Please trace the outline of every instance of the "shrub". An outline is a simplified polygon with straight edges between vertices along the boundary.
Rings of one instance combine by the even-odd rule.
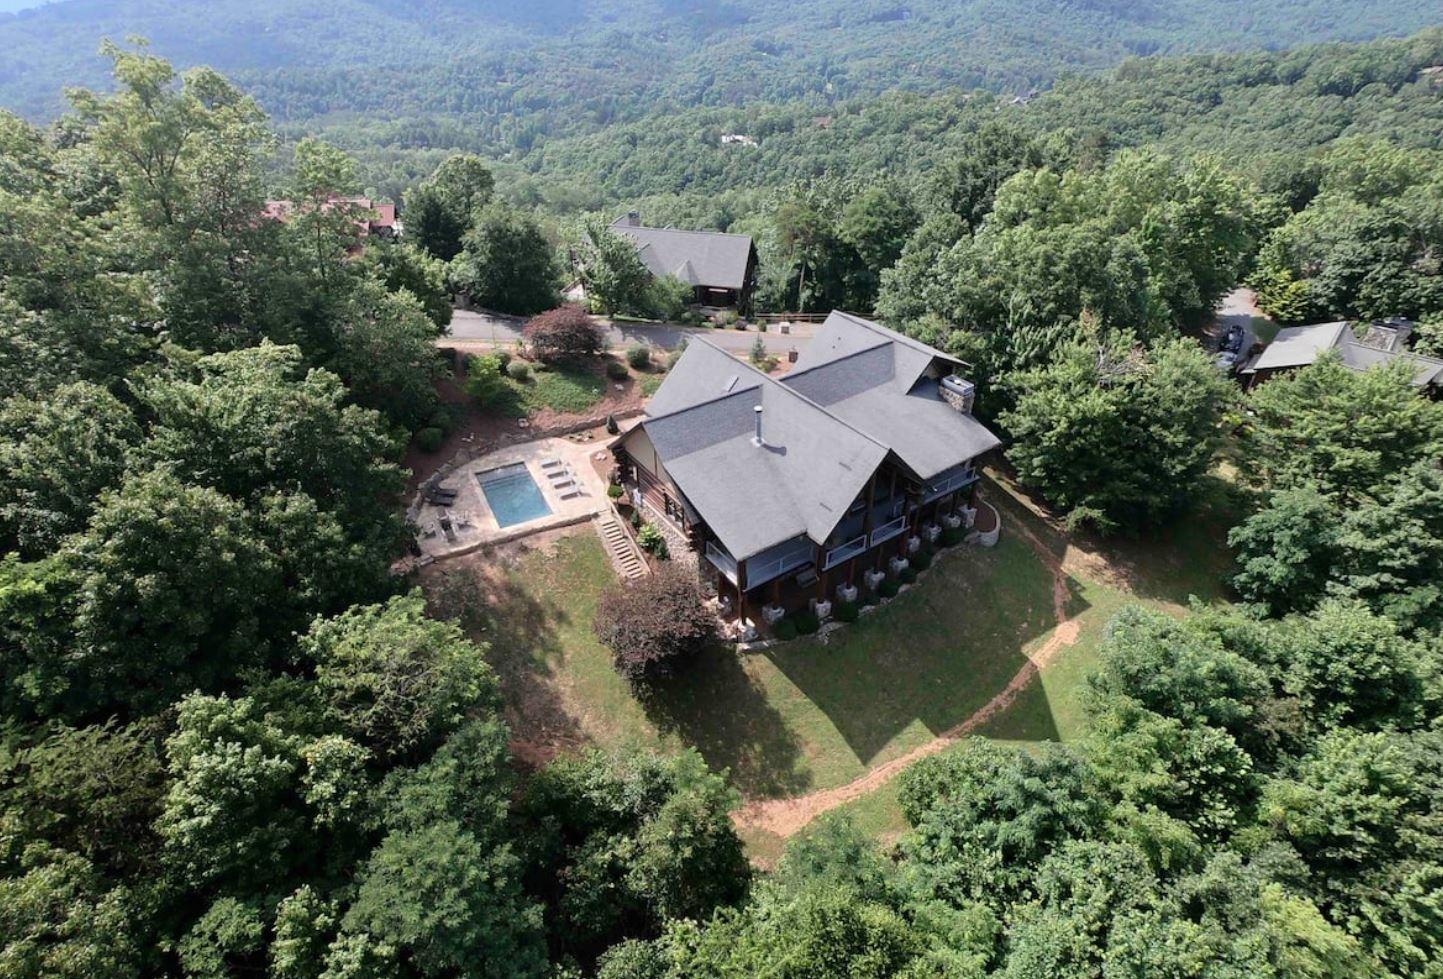
[[[659,559],[664,560],[668,558],[668,550],[666,538],[660,529],[655,524],[646,524],[640,528],[638,535],[638,543],[645,550]]]
[[[630,521],[633,528],[639,530],[642,524],[642,518],[639,510],[634,510],[631,515]]]
[[[847,623],[855,622],[859,618],[860,612],[859,605],[855,602],[839,602],[834,605],[833,611],[833,615],[836,620],[840,622]]]
[[[608,485],[607,489],[608,497],[613,500],[621,499],[625,492],[622,486],[613,483]]]
[[[667,567],[648,577],[609,589],[601,595],[593,625],[597,638],[612,651],[615,668],[629,683],[636,683],[672,672],[680,663],[697,655],[715,639],[715,619],[705,607],[695,578],[681,568]]]
[[[445,439],[445,434],[439,427],[429,426],[420,429],[415,435],[415,443],[420,450],[427,453],[433,453],[439,450]]]
[[[509,377],[519,382],[525,382],[529,380],[531,376],[530,366],[526,362],[519,360],[514,360],[506,365],[506,372]]]
[[[783,641],[790,641],[796,639],[799,633],[797,624],[792,619],[784,618],[771,627],[774,638]]]
[[[614,415],[609,414],[606,419],[605,426],[607,432],[612,435],[619,434],[619,425]]]
[[[443,408],[435,412],[428,423],[428,427],[440,429],[443,434],[448,434],[454,429],[454,421],[453,417],[449,411]]]
[[[880,585],[878,590],[880,595],[885,598],[891,598],[896,596],[900,590],[900,586],[895,579],[886,579]]]
[[[684,354],[685,348],[684,346],[668,353],[667,357],[666,364],[668,370],[674,368]]]
[[[645,312],[654,318],[666,321],[677,321],[686,315],[694,294],[692,287],[674,276],[662,276],[652,280],[647,289],[644,299]]]
[[[939,540],[941,544],[948,547],[954,546],[962,542],[965,536],[965,530],[961,527],[951,528],[953,527],[943,528]]]
[[[483,407],[490,406],[501,396],[505,389],[502,379],[501,359],[496,355],[473,357],[468,366],[468,372],[465,391]]]
[[[899,578],[901,583],[906,584],[914,583],[917,579],[917,570],[909,565],[900,572]]]
[[[794,619],[798,634],[805,636],[812,635],[819,631],[821,623],[815,613],[809,610],[803,610],[795,614]]]
[[[511,351],[502,349],[493,354],[498,360],[503,370],[509,367],[514,355]]]
[[[625,365],[618,361],[614,360],[607,360],[605,366],[605,372],[607,377],[615,381],[623,381],[629,377],[629,373]]]
[[[639,371],[649,368],[651,364],[651,350],[646,344],[635,344],[628,348],[625,355],[627,363],[634,369]]]
[[[764,341],[760,335],[753,342],[749,354],[749,360],[755,366],[760,366],[765,360],[767,356],[767,349]]]
[[[768,324],[764,322],[760,322],[758,325],[758,330],[762,333],[766,333],[769,328]]]
[[[738,314],[732,310],[724,310],[716,314],[715,321],[718,326],[724,327],[734,325],[739,322]]]
[[[602,331],[579,305],[569,304],[546,312],[532,318],[525,324],[524,333],[525,341],[536,358],[544,361],[595,356],[603,350],[605,338]]]
[[[931,551],[924,548],[911,557],[911,563],[912,567],[919,571],[927,570],[933,562],[933,556]]]

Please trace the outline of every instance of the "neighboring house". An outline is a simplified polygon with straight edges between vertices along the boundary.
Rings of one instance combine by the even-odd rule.
[[[376,202],[367,197],[355,196],[336,196],[328,199],[322,208],[327,209],[343,206],[355,209],[357,213],[357,231],[359,237],[399,238],[403,230],[402,223],[398,220],[395,203]],[[271,200],[266,202],[264,217],[287,223],[297,206],[289,200]]]
[[[751,301],[755,288],[757,254],[752,239],[745,235],[644,227],[637,211],[632,211],[612,224],[611,230],[633,242],[643,263],[655,277],[671,276],[691,286],[695,305],[717,308],[734,308],[745,315],[750,313]]]
[[[1335,350],[1345,368],[1361,371],[1402,358],[1415,367],[1414,384],[1434,395],[1443,390],[1443,360],[1412,353],[1405,347],[1412,326],[1405,321],[1396,320],[1371,324],[1366,335],[1360,340],[1346,321],[1287,328],[1280,330],[1272,342],[1238,371],[1249,389],[1282,372],[1291,372],[1314,363],[1326,353]]]
[[[694,338],[648,405],[645,418],[612,446],[628,493],[700,552],[702,572],[714,583],[726,609],[743,617],[805,607],[862,585],[866,572],[882,570],[917,546],[917,536],[969,518],[978,457],[1000,445],[999,439],[971,415],[973,386],[957,374],[965,365],[948,355],[859,317],[834,311],[790,372],[775,380],[701,338]]]

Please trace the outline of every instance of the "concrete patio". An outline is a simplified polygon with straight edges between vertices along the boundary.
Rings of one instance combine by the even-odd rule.
[[[435,483],[434,490],[455,492],[454,501],[444,506],[428,502],[420,494],[411,509],[417,528],[417,541],[424,556],[435,559],[465,553],[487,545],[503,543],[535,533],[583,522],[610,507],[605,484],[589,457],[605,448],[598,440],[579,442],[560,436],[509,446],[463,462]],[[481,489],[477,474],[522,463],[552,512],[543,516],[502,528]],[[442,523],[449,518],[449,534]]]

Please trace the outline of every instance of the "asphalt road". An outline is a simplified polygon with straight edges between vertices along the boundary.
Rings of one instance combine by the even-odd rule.
[[[608,336],[613,348],[621,348],[634,343],[647,343],[667,349],[675,349],[686,336],[699,335],[731,352],[748,353],[757,337],[761,337],[768,351],[783,357],[791,349],[801,350],[815,329],[815,325],[795,325],[791,335],[783,335],[774,327],[765,333],[728,329],[683,327],[671,325],[620,323],[609,326]],[[454,311],[448,337],[444,339],[505,344],[514,343],[521,338],[523,319],[458,309]]]

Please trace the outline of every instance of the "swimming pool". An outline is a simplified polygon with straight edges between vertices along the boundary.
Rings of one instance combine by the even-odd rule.
[[[523,462],[477,473],[477,477],[481,490],[497,521],[499,527],[503,528],[537,519],[553,512]]]

